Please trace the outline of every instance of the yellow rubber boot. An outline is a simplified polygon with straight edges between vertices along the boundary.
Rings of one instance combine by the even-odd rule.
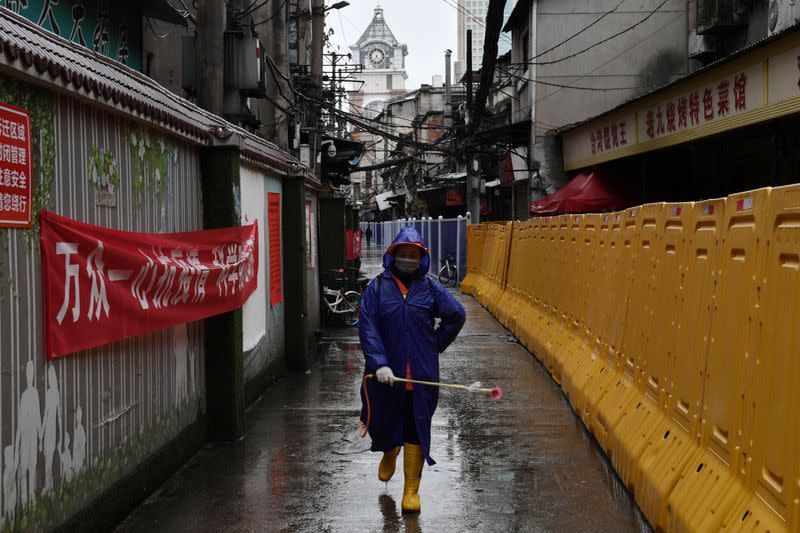
[[[392,478],[396,468],[396,459],[400,451],[400,446],[398,446],[390,451],[384,452],[382,460],[380,462],[378,472],[378,477],[380,481],[387,482]]]
[[[424,461],[422,446],[412,444],[404,443],[404,492],[401,505],[403,513],[418,513],[421,507],[420,500],[418,493]]]

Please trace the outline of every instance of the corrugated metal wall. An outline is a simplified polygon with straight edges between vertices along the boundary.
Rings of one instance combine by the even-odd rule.
[[[0,255],[7,279],[0,280],[0,441],[2,445],[2,507],[4,519],[40,526],[58,524],[136,466],[139,462],[196,420],[204,410],[205,383],[202,323],[195,323],[130,339],[47,363],[44,356],[40,256],[37,237],[26,239],[23,230],[0,231]],[[156,233],[202,229],[199,149],[62,95],[53,100],[54,169],[49,207],[52,211],[81,221],[117,229]],[[112,154],[119,177],[115,207],[97,207],[91,160],[95,153]],[[158,169],[142,161],[154,156]],[[24,507],[30,494],[38,504]],[[42,161],[50,157],[41,149],[37,160]],[[47,135],[47,131],[34,131],[34,135]],[[135,190],[140,188],[137,206]]]

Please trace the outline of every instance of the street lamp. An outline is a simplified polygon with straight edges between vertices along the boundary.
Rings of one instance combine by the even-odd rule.
[[[315,7],[311,10],[303,9],[299,11],[294,15],[290,14],[290,16],[299,16],[304,15],[310,19],[312,15],[320,16],[324,16],[328,11],[333,10],[337,10],[341,9],[350,5],[349,1],[343,0],[329,6],[321,8],[319,7]]]
[[[349,1],[343,0],[338,2],[337,2],[328,7],[323,10],[323,12],[326,12],[330,10],[337,10],[341,9],[350,5]]]

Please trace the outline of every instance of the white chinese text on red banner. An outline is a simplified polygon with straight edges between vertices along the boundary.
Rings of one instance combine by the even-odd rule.
[[[87,224],[43,211],[40,215],[41,227],[42,267],[44,280],[46,355],[50,359],[157,330],[205,318],[241,307],[256,287],[258,266],[258,225],[171,234],[148,234],[119,231]]]
[[[29,113],[25,110],[0,103],[0,227],[26,228],[31,226],[32,183],[31,138]]]

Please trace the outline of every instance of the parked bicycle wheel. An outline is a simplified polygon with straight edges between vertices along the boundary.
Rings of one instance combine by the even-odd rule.
[[[457,277],[454,269],[448,265],[444,265],[440,270],[439,275],[439,281],[442,285],[446,286],[450,285],[455,286],[457,282]]]
[[[453,265],[451,265],[450,270],[451,271],[450,282],[452,287],[457,287],[459,282],[459,273],[457,268]]]
[[[361,296],[358,292],[352,291],[348,291],[344,297],[345,300],[343,305],[347,306],[348,312],[342,314],[343,321],[346,326],[351,327],[357,326],[359,322]]]

